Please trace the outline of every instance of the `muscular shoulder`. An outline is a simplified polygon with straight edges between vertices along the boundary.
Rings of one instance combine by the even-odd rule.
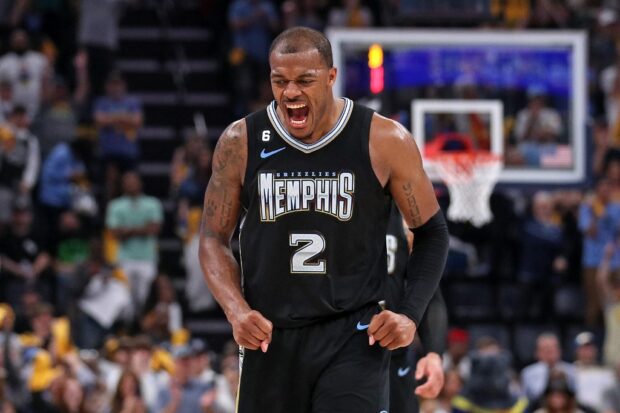
[[[241,181],[244,175],[247,157],[247,128],[245,119],[241,119],[232,123],[224,130],[217,143],[213,157],[213,170],[214,174],[223,174],[231,177],[238,177]]]
[[[389,179],[392,164],[399,161],[400,158],[409,154],[415,154],[414,159],[409,156],[408,162],[418,162],[419,156],[415,142],[411,134],[402,124],[375,113],[372,120],[370,130],[369,145],[371,161],[373,169],[379,180],[384,185]]]
[[[371,133],[370,138],[372,144],[384,144],[394,143],[399,141],[403,141],[411,139],[411,135],[407,129],[401,124],[377,113],[374,113],[371,123]]]

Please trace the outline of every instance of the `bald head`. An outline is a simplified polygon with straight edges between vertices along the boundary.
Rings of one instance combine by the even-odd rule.
[[[316,49],[329,69],[333,66],[333,61],[331,45],[329,41],[321,32],[305,27],[295,27],[286,30],[277,36],[272,43],[269,52],[270,55],[275,52],[283,54],[291,54]]]

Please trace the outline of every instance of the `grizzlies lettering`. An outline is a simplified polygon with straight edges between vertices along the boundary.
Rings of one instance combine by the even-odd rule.
[[[351,219],[353,212],[353,199],[355,188],[355,175],[350,172],[300,172],[288,173],[260,172],[258,182],[258,190],[260,201],[260,220],[266,222],[275,221],[278,217],[285,214],[312,210],[318,212],[329,214],[342,221],[347,221]]]

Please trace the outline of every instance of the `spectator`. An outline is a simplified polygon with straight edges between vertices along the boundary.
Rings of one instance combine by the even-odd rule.
[[[501,348],[493,338],[481,338],[476,350],[471,354],[471,377],[466,381],[461,393],[452,400],[453,412],[477,412],[481,411],[498,412],[510,411],[514,413],[524,412],[528,406],[527,399],[517,397],[511,390],[511,373],[510,368],[511,358],[509,353]]]
[[[33,229],[33,214],[28,203],[16,202],[13,207],[12,218],[8,230],[0,239],[0,257],[2,264],[0,271],[2,281],[1,285],[4,301],[9,303],[13,308],[17,308],[21,295],[29,289],[37,290],[47,302],[53,299],[52,291],[54,283],[54,276],[51,265],[52,261],[46,245],[42,242]]]
[[[20,302],[19,307],[15,308],[15,318],[14,329],[16,333],[21,334],[31,330],[30,321],[34,315],[34,311],[43,300],[38,292],[32,289],[31,289],[24,292],[19,299]]]
[[[616,55],[616,62],[602,70],[599,76],[600,88],[604,95],[606,120],[609,130],[609,143],[612,148],[616,148],[620,147],[620,105],[618,100],[620,97],[620,76],[618,76],[618,69],[620,66],[620,42],[616,41],[615,49]],[[609,12],[617,13],[615,10]]]
[[[178,192],[177,227],[178,235],[184,240],[183,255],[183,262],[186,272],[186,279],[185,292],[190,310],[194,312],[213,309],[216,305],[213,297],[207,286],[198,258],[199,232],[204,192],[211,176],[211,168],[212,154],[210,148],[204,147],[198,152],[197,163],[189,174],[181,184]]]
[[[128,319],[133,312],[130,291],[127,279],[122,270],[105,264],[99,242],[94,242],[91,247],[91,255],[85,263],[79,266],[75,273],[74,292],[79,310],[76,320],[76,340],[79,347],[89,349],[97,349],[101,347],[105,338],[111,331],[115,323]]]
[[[12,112],[14,105],[13,92],[13,88],[12,83],[8,80],[0,77],[0,124],[7,122],[9,117]]]
[[[468,355],[469,349],[469,333],[465,330],[457,328],[451,328],[448,333],[447,345],[447,349],[443,356],[443,368],[445,372],[453,369],[457,370],[461,378],[466,382],[469,377],[471,366],[471,361]]]
[[[51,395],[51,409],[64,413],[81,413],[83,409],[83,404],[85,397],[85,389],[76,376],[74,371],[72,371],[71,367],[62,363],[58,369],[58,375],[51,384],[49,391]]]
[[[522,158],[522,162],[529,166],[539,166],[541,162],[541,157],[550,149],[555,148],[555,144],[559,143],[563,130],[562,121],[559,113],[554,109],[546,106],[546,93],[540,86],[531,86],[528,91],[528,97],[529,99],[527,107],[519,111],[517,115],[514,134],[518,149]]]
[[[32,128],[33,132],[39,139],[41,150],[42,158],[46,158],[56,144],[69,141],[75,136],[80,116],[83,112],[88,91],[87,64],[85,56],[79,54],[74,60],[75,75],[77,84],[72,95],[65,80],[59,76],[47,80],[45,84],[41,108],[38,115],[34,118]]]
[[[230,53],[229,58],[233,71],[233,88],[236,102],[234,110],[236,114],[247,113],[248,103],[258,97],[259,85],[267,79],[268,67],[268,51],[273,33],[278,29],[279,23],[277,11],[271,0],[234,0],[230,6],[228,14],[228,21],[233,40],[233,48]]]
[[[22,365],[21,348],[18,337],[13,331],[13,325],[15,317],[11,307],[5,304],[0,304],[0,371],[5,374],[0,376],[0,412],[4,413],[13,412],[17,409],[22,410],[26,407],[27,397],[21,373]]]
[[[319,3],[315,0],[287,0],[281,4],[281,11],[283,23],[283,28],[286,29],[298,26],[308,27],[322,32],[326,24],[319,12]]]
[[[574,341],[575,347],[575,382],[577,394],[576,395],[579,404],[597,412],[602,410],[602,394],[605,389],[611,387],[614,382],[614,376],[612,370],[601,366],[598,360],[598,348],[592,333],[588,332],[581,332],[576,337]]]
[[[60,215],[57,233],[57,237],[54,242],[54,267],[56,275],[56,293],[57,311],[61,314],[66,314],[72,303],[72,289],[75,283],[74,277],[79,265],[86,261],[89,257],[91,252],[91,246],[89,241],[91,238],[89,232],[78,215],[71,211],[66,211]]]
[[[49,66],[47,59],[42,53],[32,50],[28,34],[24,30],[18,29],[11,34],[10,44],[11,46],[11,51],[0,58],[0,78],[9,80],[12,85],[14,102],[25,107],[31,120],[36,115],[40,105],[42,83],[46,77],[49,77],[52,70]]]
[[[235,403],[236,397],[233,397],[233,393],[229,387],[229,383],[225,376],[214,371],[211,362],[211,358],[208,346],[205,342],[199,339],[193,339],[190,343],[193,355],[193,360],[190,365],[192,377],[205,384],[212,385],[215,389],[216,395],[213,404],[214,411],[218,413],[235,413]],[[235,382],[235,387],[238,385]]]
[[[221,358],[220,369],[223,377],[226,379],[230,393],[230,395],[233,400],[237,400],[237,394],[240,377],[239,346],[233,341],[229,341],[224,346]]]
[[[342,0],[341,3],[342,3],[341,7],[335,7],[331,9],[328,18],[328,26],[337,27],[364,28],[372,26],[374,20],[370,9],[360,4],[360,0]]]
[[[124,4],[133,2],[133,0],[81,0],[78,33],[78,46],[82,48],[88,59],[88,77],[92,90],[93,96],[100,96],[103,92],[103,84],[115,67],[115,54],[118,48],[119,30],[119,22]]]
[[[616,367],[616,379],[615,384],[605,389],[604,388],[602,403],[603,407],[601,410],[602,413],[620,413],[620,363],[618,363]]]
[[[191,368],[192,352],[190,347],[186,345],[177,347],[173,352],[175,360],[174,374],[170,376],[166,387],[161,390],[158,396],[157,412],[166,413],[194,413],[198,411],[209,413],[215,413],[214,407],[216,396],[216,390],[213,383],[204,383],[191,376]]]
[[[156,275],[158,258],[157,253],[157,239],[163,219],[162,205],[158,199],[142,194],[142,184],[139,175],[134,172],[127,172],[123,177],[124,196],[111,201],[108,207],[106,215],[106,226],[115,238],[119,241],[118,262],[129,279],[134,307],[134,316],[138,316],[143,308],[152,282]]]
[[[611,187],[611,200],[617,203],[620,199],[620,152],[615,150],[611,151],[608,151],[604,164],[601,175],[608,180]]]
[[[53,314],[54,308],[50,303],[41,302],[36,305],[32,312],[30,320],[31,331],[22,335],[22,346],[39,349],[47,351],[54,360],[60,360],[75,350],[72,340],[69,321],[63,317],[54,318]]]
[[[80,194],[89,193],[90,186],[86,172],[86,163],[90,159],[92,151],[91,142],[85,139],[75,139],[69,143],[61,143],[56,146],[45,160],[43,165],[39,190],[39,200],[41,205],[42,217],[51,239],[56,239],[60,215],[68,211],[80,212],[77,202]],[[94,203],[94,197],[91,196],[91,202]],[[92,204],[92,208],[96,208],[96,204]]]
[[[579,209],[579,227],[583,234],[583,252],[582,257],[583,277],[583,287],[586,297],[586,323],[590,326],[595,326],[599,324],[601,305],[596,284],[596,272],[602,261],[606,245],[617,238],[620,225],[620,204],[612,200],[610,180],[604,177],[598,180],[593,194],[585,198]],[[620,253],[616,250],[608,263],[610,271],[617,271],[620,267]]]
[[[544,391],[542,403],[542,407],[536,410],[535,413],[583,413],[585,412],[578,407],[574,389],[564,374],[555,370],[551,375]]]
[[[598,286],[599,299],[604,313],[605,329],[605,339],[603,349],[603,358],[604,362],[608,367],[613,368],[620,363],[620,273],[617,271],[611,271],[611,264],[612,258],[618,251],[618,246],[611,243],[606,246],[604,256],[596,274]]]
[[[174,371],[174,363],[169,354],[155,347],[149,337],[144,335],[138,335],[132,339],[132,345],[129,360],[129,367],[138,377],[140,384],[140,389],[142,398],[149,411],[159,412],[156,407],[160,390],[167,386],[166,377]]]
[[[174,152],[172,160],[170,180],[171,184],[171,193],[176,196],[180,187],[184,181],[194,174],[195,170],[199,168],[201,156],[205,151],[211,152],[206,142],[206,138],[196,133],[191,133],[186,139],[184,145],[177,148]]]
[[[106,200],[117,196],[117,190],[120,173],[135,169],[139,158],[139,148],[137,140],[140,129],[143,123],[143,116],[140,102],[134,97],[127,95],[126,84],[119,72],[112,72],[108,77],[106,83],[106,95],[97,99],[94,105],[94,119],[98,130],[100,150],[104,168],[105,180]]]
[[[146,413],[147,411],[140,392],[140,384],[137,376],[129,370],[125,370],[120,377],[114,398],[111,411],[113,413]]]
[[[451,411],[452,401],[462,390],[463,386],[463,382],[457,370],[452,369],[445,373],[445,383],[438,397],[437,404],[435,412],[445,412],[447,413]]]
[[[131,347],[132,343],[130,338],[125,336],[120,337],[110,336],[104,343],[102,352],[102,356],[97,358],[97,362],[95,369],[99,374],[99,381],[105,389],[105,398],[106,400],[104,404],[108,407],[112,406],[120,378],[123,372],[129,370]]]
[[[558,218],[554,213],[554,200],[549,192],[539,191],[534,194],[532,201],[532,216],[526,220],[521,237],[521,251],[517,278],[527,289],[528,302],[526,306],[530,315],[535,319],[539,319],[545,315],[551,315],[553,309],[550,305],[552,296],[553,274],[562,273],[567,267],[567,261],[564,255],[563,246],[564,236],[562,228]]]
[[[28,118],[24,108],[20,106],[15,106],[10,116],[8,125],[9,129],[0,131],[0,224],[7,221],[7,214],[10,209],[9,203],[18,198],[30,199],[30,193],[36,183],[40,165],[40,155],[38,141],[28,130]]]
[[[186,177],[181,183],[178,194],[179,200],[179,212],[187,211],[192,208],[201,207],[204,192],[209,182],[211,175],[212,151],[206,146],[199,150],[196,156],[196,163]]]
[[[141,323],[143,332],[148,335],[156,343],[162,343],[170,340],[172,333],[182,328],[182,312],[181,307],[176,299],[174,287],[170,279],[165,275],[159,275],[152,284],[150,298],[147,302],[145,309],[145,313]]]
[[[4,48],[9,36],[9,34],[13,29],[21,24],[23,17],[29,3],[27,0],[2,0],[0,3],[0,53],[5,52]]]
[[[565,28],[568,26],[571,15],[569,10],[564,3],[556,0],[540,0],[535,2],[527,24],[529,28],[542,29],[558,29]]]
[[[543,395],[552,371],[558,371],[565,374],[570,385],[574,388],[575,378],[575,370],[574,366],[561,360],[561,352],[559,342],[557,336],[552,333],[544,333],[538,336],[536,343],[536,354],[537,362],[524,368],[521,374],[521,382],[524,393],[528,400],[532,403],[537,403]]]

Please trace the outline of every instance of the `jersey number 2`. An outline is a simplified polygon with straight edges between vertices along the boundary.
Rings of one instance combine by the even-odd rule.
[[[289,245],[297,247],[302,244],[292,255],[290,263],[290,270],[292,274],[326,274],[326,261],[323,259],[312,261],[314,257],[321,253],[325,250],[325,240],[321,234],[315,233],[291,233],[289,236]]]

